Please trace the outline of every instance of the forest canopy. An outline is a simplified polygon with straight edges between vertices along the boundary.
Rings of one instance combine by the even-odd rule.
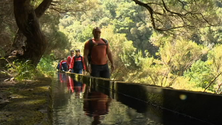
[[[88,39],[92,38],[92,28],[98,25],[102,30],[102,37],[108,40],[111,47],[112,52],[116,69],[112,75],[112,79],[121,80],[128,82],[142,83],[183,89],[203,91],[207,87],[211,92],[220,93],[222,65],[221,63],[222,55],[220,51],[222,48],[221,33],[222,29],[221,24],[222,1],[218,0],[153,0],[18,0],[5,0],[0,2],[1,5],[0,10],[1,29],[0,46],[1,66],[16,60],[9,58],[15,56],[16,59],[24,61],[30,60],[32,65],[37,66],[37,70],[44,72],[44,73],[56,70],[56,65],[60,59],[68,56],[71,49],[80,49],[82,54],[84,44]],[[8,68],[3,68],[2,71]]]

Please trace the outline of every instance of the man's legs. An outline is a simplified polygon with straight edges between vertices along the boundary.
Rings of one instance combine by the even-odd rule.
[[[79,69],[79,74],[82,74],[82,70],[83,72],[82,68],[80,71]]]
[[[91,70],[92,68],[91,75],[91,76],[95,77],[110,78],[110,74],[108,66],[108,64],[104,65],[91,65]]]
[[[74,69],[74,73],[82,74],[82,69],[80,70]]]
[[[104,78],[110,78],[110,73],[109,69],[108,64],[102,66],[102,71],[100,72],[100,76]]]
[[[91,64],[91,74],[90,75],[94,77],[100,77],[100,66],[99,65],[95,65]]]

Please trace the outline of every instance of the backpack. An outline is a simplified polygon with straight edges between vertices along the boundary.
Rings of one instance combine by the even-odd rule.
[[[60,68],[60,61],[57,66],[58,71]]]
[[[88,57],[88,62],[90,65],[91,61],[91,54],[93,46],[94,46],[93,39],[90,39],[89,42],[89,53],[87,59]],[[108,45],[108,41],[105,39],[101,38],[103,42],[107,45]],[[99,44],[97,45],[101,45],[103,44]]]
[[[62,70],[67,71],[68,71],[68,66],[67,62],[63,62],[65,63],[62,63]]]

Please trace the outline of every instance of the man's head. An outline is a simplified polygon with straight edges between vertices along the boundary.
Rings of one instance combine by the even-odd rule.
[[[100,39],[101,33],[101,31],[99,27],[95,27],[95,29],[94,27],[92,33],[94,37],[94,39]]]
[[[78,49],[75,50],[77,56],[81,55],[80,54],[80,50]]]
[[[74,54],[74,50],[71,50],[70,53],[72,57]]]

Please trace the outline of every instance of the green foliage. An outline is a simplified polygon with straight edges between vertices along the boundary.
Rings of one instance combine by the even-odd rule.
[[[27,61],[21,62],[14,61],[14,62],[10,64],[9,62],[8,67],[8,71],[13,75],[15,79],[19,81],[28,80],[35,78],[37,74],[34,66],[33,66],[29,60],[25,60]]]
[[[178,75],[183,75],[183,72],[191,66],[194,62],[202,57],[203,51],[203,47],[202,47],[191,41],[188,41],[184,39],[178,38],[180,39],[175,39],[170,41],[166,41],[163,47],[161,47],[159,52],[161,60],[163,63],[163,64],[168,66],[171,70],[173,74]]]
[[[218,45],[216,46],[210,51],[209,52],[208,57],[208,61],[211,65],[211,66],[214,71],[215,72],[220,73],[218,72],[222,72],[222,62],[221,64],[222,59],[222,55],[221,51],[222,45]]]
[[[214,74],[214,78],[215,77],[222,72],[222,62],[221,64],[222,60],[222,55],[221,51],[222,45],[218,45],[216,46],[211,50],[210,50],[208,55],[208,59],[207,63],[209,64],[213,74]],[[217,77],[214,83],[216,83],[213,85],[219,86],[222,82],[221,83],[222,79],[222,76],[221,75]]]
[[[190,69],[185,72],[184,75],[186,78],[190,79],[190,84],[194,84],[199,87],[204,88],[212,81],[215,76],[214,75],[211,68],[210,69],[210,64],[208,62],[204,62],[200,60],[197,61],[192,65]],[[211,91],[213,88],[213,86],[211,86]]]
[[[122,51],[124,53],[121,55],[121,59],[123,63],[124,63],[127,68],[134,69],[138,68],[137,66],[138,60],[136,63],[135,61],[137,60],[137,56],[138,57],[136,52],[134,51],[137,49],[132,46],[132,41],[128,41],[130,42],[126,42],[124,43],[125,45]]]
[[[158,48],[154,47],[149,41],[150,37],[152,34],[152,27],[151,29],[150,24],[146,23],[146,22],[150,20],[146,17],[147,13],[147,11],[140,7],[135,4],[134,2],[130,1],[131,2],[126,1],[122,1],[122,4],[117,4],[116,15],[116,16],[113,21],[113,25],[115,26],[115,31],[119,33],[125,33],[128,40],[134,41],[133,42],[133,44],[137,49],[139,51],[141,50],[142,52],[149,51],[150,54],[154,56]],[[141,53],[143,54],[144,57],[145,55],[145,53]]]
[[[43,74],[47,77],[53,77],[54,74],[56,70],[56,66],[57,66],[55,62],[54,64],[54,58],[55,58],[53,54],[50,55],[42,57],[37,67],[37,69],[39,72],[39,73]]]
[[[53,54],[46,56],[42,57],[37,67],[37,68],[33,66],[29,60],[25,61],[26,62],[21,62],[15,61],[12,63],[10,63],[6,66],[8,67],[8,71],[15,79],[19,81],[30,80],[35,78],[41,75],[43,75],[47,77],[53,77],[55,72],[56,67],[56,63],[54,62],[55,58]]]
[[[46,50],[44,54],[46,55],[50,55],[48,54],[53,53],[56,57],[57,58],[61,58],[65,56],[65,51],[70,49],[70,44],[71,44],[69,40],[65,34],[63,32],[59,31],[59,26],[58,28],[59,23],[59,19],[60,17],[55,13],[51,12],[43,15],[40,19],[40,20],[43,25],[43,30],[45,35],[48,42],[47,50]]]
[[[222,44],[222,38],[220,34],[222,33],[222,27],[218,26],[214,27],[212,27],[202,28],[199,33],[199,35],[197,35],[199,38],[199,43],[201,43],[202,44],[210,47],[210,46],[218,44]]]

